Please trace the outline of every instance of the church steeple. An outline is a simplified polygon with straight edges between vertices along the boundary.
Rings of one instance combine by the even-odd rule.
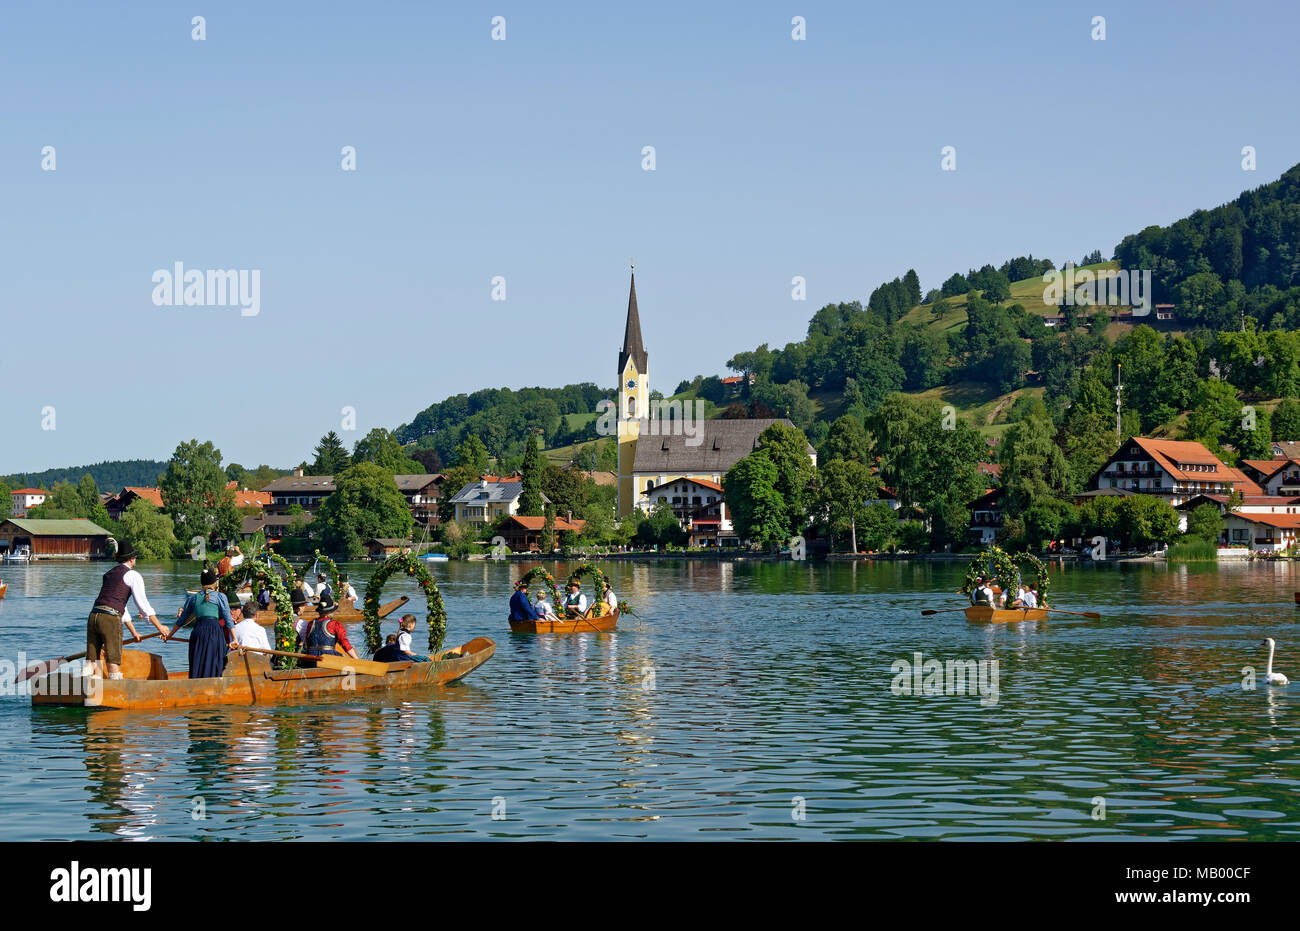
[[[634,360],[637,371],[642,374],[647,373],[647,353],[643,344],[635,288],[635,277],[633,269],[631,281],[623,346],[619,356],[618,369],[620,375],[625,369],[629,356]]]

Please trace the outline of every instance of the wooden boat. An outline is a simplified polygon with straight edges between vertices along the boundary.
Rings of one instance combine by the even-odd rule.
[[[7,583],[0,582],[0,598],[3,598],[7,590]]]
[[[1047,620],[1048,611],[1040,608],[996,608],[982,604],[966,607],[965,612],[967,619],[974,622],[1016,622],[1034,620]]]
[[[159,654],[124,649],[121,680],[94,679],[95,689],[87,689],[88,679],[62,670],[32,680],[31,704],[131,710],[145,710],[212,705],[271,705],[336,696],[349,697],[358,692],[383,692],[440,685],[459,680],[491,658],[497,646],[490,638],[478,637],[458,647],[441,651],[428,663],[390,663],[387,675],[350,674],[330,669],[271,670],[264,656],[231,654],[222,677],[190,680],[187,672],[168,673]]]
[[[507,621],[513,633],[556,633],[605,632],[615,630],[619,614],[617,609],[610,613],[587,618],[565,619],[560,618],[539,620]]]

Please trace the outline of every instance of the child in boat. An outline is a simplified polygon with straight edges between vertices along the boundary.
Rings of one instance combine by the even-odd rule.
[[[536,605],[534,606],[539,618],[542,619],[554,620],[556,617],[555,611],[550,604],[547,597],[543,592],[538,598]]]
[[[399,621],[399,631],[397,635],[397,642],[398,650],[403,654],[402,659],[408,659],[414,662],[429,662],[429,657],[413,653],[412,646],[413,639],[412,635],[416,625],[416,617],[411,614],[404,614]]]

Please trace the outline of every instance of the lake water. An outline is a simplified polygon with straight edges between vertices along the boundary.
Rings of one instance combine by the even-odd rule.
[[[921,617],[922,608],[955,608],[964,567],[956,563],[612,562],[602,566],[637,613],[611,634],[511,635],[503,617],[517,566],[462,562],[435,566],[450,617],[447,646],[487,634],[499,643],[495,657],[456,686],[383,698],[356,696],[313,706],[197,709],[150,713],[33,708],[24,696],[0,697],[0,840],[91,839],[613,839],[1295,839],[1300,833],[1296,690],[1262,686],[1266,635],[1279,640],[1278,668],[1300,680],[1299,573],[1294,565],[1068,567],[1053,572],[1052,604],[1102,613],[1101,620],[1055,614],[1050,621],[981,627],[957,612]],[[84,649],[85,617],[107,564],[0,566],[10,590],[0,602],[0,657],[45,658]],[[984,694],[895,694],[895,661],[912,662],[925,659],[997,661],[997,692],[986,674]],[[192,563],[141,567],[160,617],[173,615],[197,575]],[[184,645],[155,646],[172,668],[184,668]],[[1242,689],[1244,665],[1260,669],[1260,687]],[[413,584],[394,578],[384,597],[414,592]],[[348,566],[359,592],[373,567]]]

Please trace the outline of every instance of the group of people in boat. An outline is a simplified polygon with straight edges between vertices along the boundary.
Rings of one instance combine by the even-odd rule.
[[[200,589],[188,596],[169,631],[158,619],[146,593],[142,576],[135,568],[138,552],[128,543],[118,547],[115,567],[106,572],[88,619],[86,660],[83,675],[120,679],[124,623],[135,644],[142,639],[132,621],[127,602],[133,602],[137,614],[148,618],[165,642],[187,627],[189,679],[221,677],[230,649],[272,650],[265,630],[257,621],[259,610],[269,606],[269,596],[263,601],[261,591],[239,606],[232,606],[226,595],[218,590],[222,569],[205,566],[200,575]],[[323,572],[318,577],[322,588],[314,591],[309,583],[294,587],[289,597],[295,619],[296,651],[316,657],[342,649],[347,656],[359,658],[342,623],[332,617],[339,607]],[[412,635],[416,622],[414,615],[403,615],[398,632],[375,655],[380,662],[407,660],[423,662],[429,658],[412,653]],[[349,598],[355,600],[356,592],[342,576]],[[310,667],[317,665],[313,660],[301,660],[300,665]],[[241,556],[236,549],[225,557]],[[103,654],[102,670],[98,657]]]
[[[1034,608],[1047,607],[1043,601],[1036,582],[1026,586],[1022,583],[1018,583],[1014,595],[1008,589],[995,594],[991,584],[993,580],[977,576],[970,596],[972,605],[985,605],[996,608]]]
[[[521,578],[516,584],[516,589],[510,600],[509,620],[557,620],[557,613],[544,592],[538,595],[536,602],[530,601],[526,582]],[[588,616],[589,607],[586,595],[582,592],[580,579],[574,575],[567,583],[567,593],[561,600],[562,617],[570,619]],[[598,604],[603,602],[604,609],[601,613],[612,613],[617,607],[617,598],[606,580]]]

